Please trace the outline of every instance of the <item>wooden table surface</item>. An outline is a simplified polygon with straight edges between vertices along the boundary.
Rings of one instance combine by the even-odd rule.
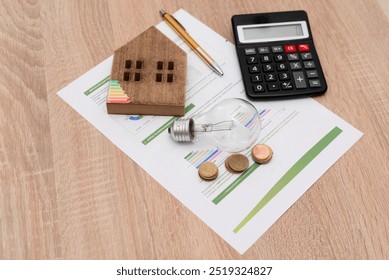
[[[288,1],[282,0],[222,1],[177,1],[28,1],[0,1],[0,259],[389,259],[389,171],[388,167],[389,87],[389,23],[385,8],[388,3],[369,0]],[[151,26],[161,21],[158,11],[162,8],[169,12],[183,8],[225,37],[233,41],[230,19],[233,14],[305,9],[308,13],[313,35],[329,87],[325,95],[315,99],[363,132],[364,136],[244,254],[240,255],[82,117],[57,96],[56,92],[109,56],[118,48]]]

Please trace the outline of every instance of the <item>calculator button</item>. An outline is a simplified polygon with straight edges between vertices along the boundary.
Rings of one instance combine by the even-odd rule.
[[[264,64],[263,67],[263,71],[266,72],[273,72],[274,70],[274,66],[270,64]]]
[[[281,64],[277,64],[277,66],[276,66],[278,71],[283,71],[287,70],[287,66],[286,63],[279,63]]]
[[[315,63],[312,61],[304,61],[303,64],[304,64],[304,68],[306,69],[310,69],[315,68]]]
[[[249,66],[249,72],[252,73],[259,73],[260,71],[260,67],[257,65],[251,65],[253,66]]]
[[[304,73],[300,71],[301,72],[293,72],[293,78],[297,89],[300,89],[307,88],[306,79],[305,81]]]
[[[307,73],[307,77],[310,78],[317,78],[318,76],[318,74],[316,70],[309,70],[305,73]]]
[[[275,74],[269,73],[271,74],[266,74],[265,77],[265,81],[269,82],[270,81],[276,81],[277,79]]]
[[[255,55],[256,53],[256,52],[255,48],[246,48],[245,51],[245,55]]]
[[[309,80],[309,86],[312,88],[322,87],[321,86],[320,80]]]
[[[279,90],[279,87],[277,83],[268,83],[267,86],[268,90],[271,91],[275,91]]]
[[[309,44],[299,44],[298,47],[298,51],[303,52],[308,52],[310,51],[310,47]]]
[[[264,90],[264,89],[263,85],[259,84],[255,85],[253,87],[254,92],[263,92]]]
[[[280,81],[289,80],[290,80],[290,76],[288,72],[287,74],[286,72],[284,73],[280,73],[279,76]]]
[[[267,63],[272,61],[271,58],[271,56],[269,55],[265,55],[260,57],[262,63]]]
[[[255,83],[262,82],[262,76],[260,75],[253,75],[249,78],[251,78],[251,82]]]
[[[282,47],[283,46],[272,46],[271,49],[272,47],[272,52],[275,53],[282,53],[283,52]]]
[[[287,81],[289,82],[282,82],[281,85],[282,90],[288,90],[293,89],[293,86],[291,81]]]
[[[301,54],[302,61],[303,60],[308,60],[312,59],[312,54],[310,53],[305,53]]]
[[[302,69],[301,63],[299,62],[291,62],[290,65],[291,70],[298,70]]]
[[[258,50],[259,54],[268,54],[269,52],[269,47],[258,47]]]
[[[293,53],[291,54],[287,54],[288,60],[290,61],[294,61],[299,60],[299,55],[297,53]]]
[[[279,54],[274,56],[274,61],[277,62],[281,62],[285,61],[285,56],[283,54]]]
[[[296,52],[296,46],[294,45],[285,45],[284,48],[285,52],[288,53],[292,53]]]
[[[248,64],[254,64],[258,63],[258,58],[254,56],[251,56],[246,58]]]

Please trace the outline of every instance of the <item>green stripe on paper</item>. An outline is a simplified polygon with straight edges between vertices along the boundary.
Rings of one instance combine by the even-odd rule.
[[[343,131],[339,128],[335,127],[299,159],[283,176],[269,191],[262,199],[253,209],[240,223],[233,231],[235,233],[239,232],[268,202],[272,199],[293,179],[317,156]]]
[[[194,158],[198,155],[199,151],[194,151],[196,152],[192,152],[190,156],[187,158],[186,158],[188,161],[193,159]]]
[[[164,131],[172,124],[174,120],[178,119],[178,117],[173,117],[163,125],[147,137],[141,142],[145,145],[147,145],[148,144],[158,136]],[[185,109],[185,113],[189,112],[189,111],[195,107],[195,105],[191,103]]]
[[[217,204],[221,201],[229,194],[245,179],[252,173],[261,165],[257,163],[255,163],[252,165],[243,173],[235,180],[225,189],[215,198],[211,201],[215,204]]]
[[[188,159],[192,154],[194,152],[190,152],[189,154],[184,157],[184,159]]]
[[[108,76],[102,80],[86,91],[83,93],[87,96],[89,95],[97,89],[101,87],[101,86],[109,81],[110,77],[111,76]]]

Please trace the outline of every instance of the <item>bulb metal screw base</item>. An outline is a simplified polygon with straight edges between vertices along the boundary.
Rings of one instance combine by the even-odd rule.
[[[193,126],[194,122],[193,122],[192,118],[182,118],[175,120],[171,125],[168,130],[168,132],[172,138],[174,140],[178,142],[190,142],[194,139]]]

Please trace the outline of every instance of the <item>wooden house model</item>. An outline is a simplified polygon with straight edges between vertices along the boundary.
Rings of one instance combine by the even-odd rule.
[[[186,52],[154,27],[151,27],[144,32],[114,52],[109,90],[107,98],[107,110],[109,114],[163,115],[180,116],[184,115],[185,101],[187,64]]]

